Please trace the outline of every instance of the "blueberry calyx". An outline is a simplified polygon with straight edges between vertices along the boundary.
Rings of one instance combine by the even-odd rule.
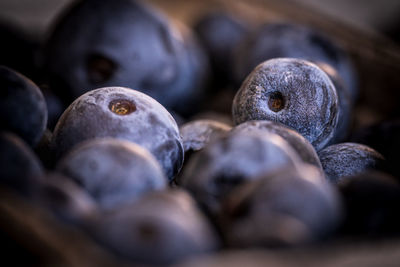
[[[274,112],[278,112],[282,110],[285,106],[285,101],[284,97],[281,92],[277,91],[273,92],[271,92],[268,96],[268,106],[270,110]]]
[[[136,105],[132,102],[128,100],[124,99],[114,99],[116,100],[112,100],[109,104],[109,109],[114,113],[121,116],[128,115],[136,111]]]

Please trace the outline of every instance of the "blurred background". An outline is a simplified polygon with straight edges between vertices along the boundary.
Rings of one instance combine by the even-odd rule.
[[[217,8],[221,8],[245,20],[254,26],[261,22],[281,20],[295,22],[314,27],[327,34],[348,52],[354,63],[358,75],[360,94],[355,113],[357,126],[368,125],[386,118],[400,115],[399,99],[400,69],[400,0],[243,0],[206,0],[202,1],[186,0],[143,0],[161,8],[174,19],[180,19],[190,23],[195,21],[200,13]],[[0,43],[0,63],[15,69],[29,77],[43,89],[49,91],[47,98],[50,109],[55,109],[54,114],[59,114],[63,110],[58,103],[57,99],[52,100],[51,88],[47,88],[48,84],[39,68],[42,62],[41,51],[42,45],[51,31],[55,21],[63,11],[73,0],[0,0],[0,35],[4,41]],[[226,101],[230,105],[230,98],[225,97]],[[54,116],[54,124],[58,117]]]
[[[375,31],[386,35],[393,40],[400,41],[400,1],[398,0],[297,0],[285,0],[288,2],[297,2],[324,13],[345,23],[366,31]],[[0,0],[0,19],[14,23],[24,29],[29,33],[40,38],[46,31],[51,23],[63,8],[71,2],[71,0]],[[268,0],[261,0],[267,3]]]

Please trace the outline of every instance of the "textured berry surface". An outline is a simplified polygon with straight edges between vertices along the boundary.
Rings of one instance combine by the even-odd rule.
[[[118,87],[108,87],[94,90],[83,95],[73,102],[63,114],[56,126],[53,136],[51,145],[55,152],[58,158],[80,142],[93,138],[112,137],[127,140],[138,144],[149,150],[161,164],[167,176],[172,179],[175,174],[180,170],[183,162],[183,149],[178,127],[175,121],[165,108],[152,98],[140,92],[131,89]]]
[[[365,145],[354,143],[340,143],[325,148],[318,153],[325,173],[332,182],[336,183],[348,176],[352,176],[377,168],[382,167],[384,159],[382,155],[373,149]]]
[[[314,146],[317,151],[321,149],[329,143],[334,136],[338,123],[339,114],[338,97],[334,86],[328,76],[319,68],[315,65],[307,61],[290,58],[278,58],[269,60],[257,66],[244,82],[234,98],[232,109],[234,122],[238,124],[251,120],[269,120],[282,123],[296,130],[301,134]]]
[[[318,168],[322,170],[322,166],[318,156],[315,150],[308,140],[296,131],[285,126],[286,125],[270,121],[261,120],[257,121],[248,121],[238,125],[232,129],[232,132],[243,132],[264,131],[268,133],[272,133],[277,134],[283,138],[297,153],[304,162],[313,165]]]

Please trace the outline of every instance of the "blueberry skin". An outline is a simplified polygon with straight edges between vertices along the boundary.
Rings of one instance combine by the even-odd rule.
[[[163,168],[168,178],[171,180],[180,169],[183,163],[183,148],[177,124],[165,108],[152,98],[142,93],[129,88],[115,87],[98,88],[83,95],[73,102],[63,114],[58,122],[54,131],[51,146],[54,151],[57,158],[59,158],[74,146],[81,142],[89,139],[105,137],[112,137],[127,140],[138,144],[149,150],[159,162]]]
[[[272,172],[281,168],[296,166],[301,160],[289,144],[278,135],[270,133],[232,133],[232,134],[220,137],[211,142],[200,151],[194,154],[177,182],[180,185],[190,191],[195,198],[212,217],[219,212],[221,202],[228,193],[236,187],[241,184],[254,179],[262,173]]]
[[[284,23],[268,23],[261,26],[246,37],[241,43],[236,51],[235,64],[238,81],[241,83],[246,76],[259,64],[266,60],[283,57],[298,58],[308,60],[315,62],[323,62],[332,66],[336,69],[345,82],[345,86],[349,88],[352,101],[354,103],[358,95],[358,85],[357,76],[354,68],[347,53],[327,36],[322,33],[303,25]]]
[[[179,28],[172,25],[165,16],[149,6],[139,1],[127,0],[108,0],[102,1],[88,0],[78,1],[59,21],[45,46],[44,55],[45,61],[44,66],[52,88],[68,104],[83,93],[96,88],[110,86],[122,86],[136,89],[150,95],[169,109],[173,109],[181,113],[188,113],[197,103],[202,93],[203,81],[207,80],[208,59],[189,31],[179,32]]]
[[[26,196],[30,196],[40,181],[40,178],[43,174],[43,168],[41,163],[29,146],[18,137],[12,133],[0,132],[0,183],[9,187]]]
[[[303,244],[323,238],[332,233],[338,226],[342,215],[340,198],[334,187],[329,184],[316,167],[309,165],[305,165],[300,168],[286,168],[273,173],[263,174],[255,180],[237,188],[225,200],[221,214],[222,229],[228,245],[236,247],[269,246],[290,246]]]
[[[382,166],[384,159],[382,155],[368,146],[356,143],[341,143],[326,147],[326,148],[318,152],[324,171],[327,177],[331,182],[336,183],[346,179],[349,176],[357,175],[370,169],[376,169]]]
[[[31,80],[9,68],[0,65],[0,129],[3,130],[12,132],[18,135],[33,148],[38,143],[45,130],[47,122],[47,107],[43,96],[40,90]]]
[[[185,153],[192,151],[198,151],[208,144],[212,139],[224,134],[231,130],[232,127],[224,123],[213,120],[205,119],[198,119],[186,123],[179,128]]]
[[[337,70],[330,65],[325,63],[319,62],[314,63],[325,72],[331,80],[335,87],[338,95],[339,105],[339,117],[338,124],[335,136],[331,141],[330,144],[334,144],[339,143],[345,141],[349,137],[350,129],[352,121],[353,114],[353,105],[348,87],[346,87],[344,82]]]
[[[103,208],[112,208],[122,204],[136,200],[142,195],[153,190],[161,190],[165,188],[167,180],[160,165],[151,153],[138,145],[128,141],[108,138],[88,140],[76,146],[59,161],[56,168],[59,172],[64,174],[72,179],[84,188],[99,204]]]
[[[88,193],[75,183],[68,177],[56,172],[51,172],[44,175],[39,186],[35,191],[33,199],[37,205],[49,211],[64,222],[77,225],[83,225],[83,223],[88,217],[95,216],[92,214],[99,212],[98,207],[95,201]]]
[[[171,264],[192,256],[214,251],[219,247],[219,241],[214,229],[201,212],[197,209],[195,201],[191,198],[189,194],[182,190],[171,190],[167,191],[152,193],[145,196],[137,202],[127,206],[119,208],[94,218],[88,224],[89,229],[92,234],[98,241],[118,255],[133,262],[143,264]]]
[[[233,64],[234,52],[236,48],[248,31],[246,24],[233,15],[222,11],[214,11],[205,14],[195,23],[194,30],[199,38],[199,39],[206,49],[212,66],[215,85],[215,90],[222,86],[233,83]]]
[[[346,214],[343,226],[343,232],[349,235],[354,235],[368,237],[380,237],[384,236],[392,238],[400,234],[399,226],[400,222],[400,185],[393,176],[381,172],[371,171],[355,175],[344,180],[339,183],[339,188],[344,200]]]
[[[247,78],[235,96],[232,107],[233,118],[236,125],[251,120],[268,120],[282,123],[294,129],[304,136],[314,147],[318,151],[327,145],[335,135],[338,123],[339,113],[338,98],[336,90],[328,76],[319,68],[316,65],[304,60],[289,58],[278,58],[269,60],[259,65]]]
[[[304,162],[312,165],[322,170],[322,166],[318,156],[313,146],[300,134],[296,131],[287,127],[282,124],[270,121],[261,120],[249,121],[240,124],[231,129],[232,132],[244,132],[242,133],[258,131],[276,134],[282,137],[297,153]]]

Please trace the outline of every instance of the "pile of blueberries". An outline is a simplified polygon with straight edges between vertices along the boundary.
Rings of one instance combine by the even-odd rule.
[[[146,3],[130,0],[82,0],[74,3],[59,20],[38,54],[36,64],[24,62],[0,66],[0,186],[63,223],[81,230],[87,237],[123,262],[142,264],[173,264],[209,253],[258,247],[280,249],[314,245],[340,238],[353,237],[369,239],[395,237],[400,234],[400,186],[399,182],[400,120],[392,120],[355,130],[353,112],[359,93],[356,72],[346,51],[325,35],[307,26],[283,22],[260,25],[255,28],[231,14],[215,11],[205,14],[191,28],[173,21]],[[32,80],[14,70],[35,64]]]

